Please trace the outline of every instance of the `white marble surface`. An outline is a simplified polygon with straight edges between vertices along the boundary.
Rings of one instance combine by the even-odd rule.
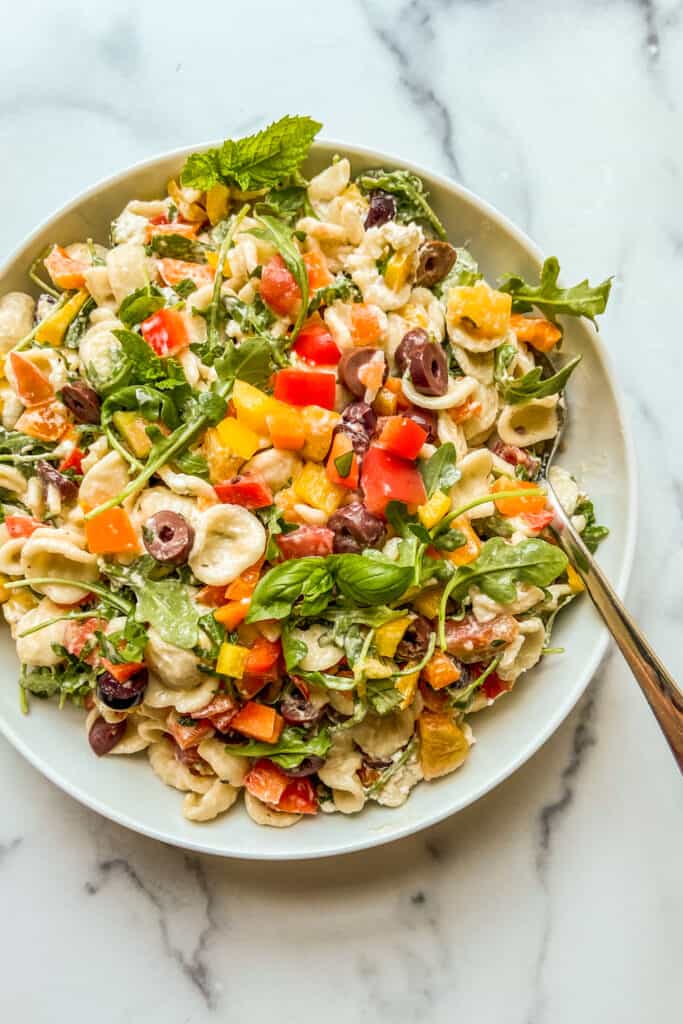
[[[569,720],[535,758],[498,790],[451,821],[393,846],[335,861],[287,865],[228,862],[186,855],[112,825],[65,797],[0,740],[1,1018],[40,1024],[53,1020],[170,1021],[250,1020],[440,1022],[463,1020],[528,1024],[679,1019],[683,991],[674,960],[680,947],[682,810],[680,778],[619,656],[612,655]],[[1,256],[41,218],[86,185],[134,161],[178,145],[248,130],[286,112],[309,112],[325,122],[325,134],[394,151],[454,176],[501,208],[562,262],[566,277],[617,275],[613,299],[602,328],[626,393],[640,458],[642,519],[630,603],[669,666],[682,677],[683,469],[680,404],[683,246],[683,5],[677,0],[489,0],[378,0],[348,3],[208,0],[196,7],[153,0],[97,4],[2,0],[5,27],[0,70]]]

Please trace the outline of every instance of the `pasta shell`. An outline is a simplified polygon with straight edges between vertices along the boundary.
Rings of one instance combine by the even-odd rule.
[[[212,820],[224,813],[232,807],[237,799],[239,791],[229,784],[216,779],[207,792],[202,794],[190,793],[184,798],[182,808],[184,817],[191,821],[198,822],[204,822]]]
[[[504,406],[498,420],[497,431],[503,442],[522,447],[533,445],[541,441],[551,439],[557,434],[558,422],[556,408],[559,396],[553,395],[542,399],[535,399],[522,404]]]
[[[51,667],[60,663],[64,659],[53,650],[52,644],[63,645],[67,623],[63,620],[47,626],[28,636],[22,637],[23,633],[36,626],[64,613],[64,609],[59,607],[48,598],[44,598],[39,605],[22,616],[17,623],[16,634],[16,643],[17,655],[22,664],[30,666],[40,666]]]
[[[467,504],[474,499],[490,492],[490,476],[492,465],[492,455],[488,449],[482,448],[467,454],[458,464],[461,475],[450,491],[452,509],[454,510]],[[492,501],[475,507],[467,513],[470,518],[483,518],[491,515],[496,511]]]
[[[203,511],[197,519],[194,544],[188,561],[193,573],[202,583],[215,586],[227,585],[261,557],[266,547],[266,532],[259,519],[244,507],[228,504],[219,504]]]
[[[98,576],[97,558],[76,545],[72,533],[64,529],[38,528],[25,542],[20,556],[24,576],[28,579],[37,579],[43,577],[60,577],[77,580],[85,585],[80,587],[57,583],[51,584],[35,583],[33,588],[59,604],[73,604],[84,598],[88,592],[88,584],[95,582]]]
[[[28,334],[32,330],[35,305],[35,300],[30,296],[21,292],[9,292],[0,298],[0,355],[6,354],[14,345]]]

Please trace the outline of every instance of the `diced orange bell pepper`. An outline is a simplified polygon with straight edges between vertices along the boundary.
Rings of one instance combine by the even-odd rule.
[[[164,283],[172,287],[186,279],[190,280],[199,288],[214,282],[215,270],[207,264],[194,263],[170,258],[163,258],[158,261],[158,269]]]
[[[359,486],[359,464],[358,459],[353,450],[352,442],[346,434],[340,432],[335,435],[326,466],[326,473],[329,480],[333,483],[354,490]],[[342,475],[336,461],[342,459],[349,463],[346,475]]]
[[[71,258],[62,247],[55,244],[44,262],[46,268],[52,280],[59,287],[66,290],[83,288],[85,282],[84,273],[88,268],[90,264]]]
[[[114,663],[102,657],[101,662],[104,667],[115,680],[122,683],[125,682],[141,671],[146,668],[145,662],[132,662]]]
[[[215,732],[209,720],[187,721],[181,722],[177,712],[174,708],[169,714],[166,722],[166,726],[178,746],[183,750],[195,747],[202,741],[212,736]]]
[[[275,743],[279,738],[284,725],[284,719],[271,707],[257,703],[249,700],[242,708],[232,721],[231,725],[234,730],[262,742]]]
[[[382,331],[381,323],[376,311],[365,303],[354,303],[351,308],[351,334],[354,345],[360,346],[369,345],[377,341],[381,335]]]
[[[318,251],[312,251],[304,254],[303,260],[307,269],[309,288],[311,292],[330,284],[333,279],[327,266],[327,261],[323,253]]]
[[[23,404],[29,407],[50,401],[54,396],[55,392],[49,380],[32,361],[19,353],[10,352],[10,365],[16,384],[16,389],[18,396]]]
[[[138,538],[127,512],[122,507],[115,507],[103,511],[85,523],[87,546],[92,554],[109,554],[136,553],[139,549]]]
[[[250,598],[241,598],[243,599],[233,600],[214,611],[214,618],[225,626],[228,631],[234,630],[246,617],[250,603]]]
[[[424,679],[420,679],[419,684],[419,689],[425,706],[429,711],[440,712],[444,711],[449,707],[450,699],[448,692],[436,692]]]
[[[204,586],[199,592],[197,596],[197,601],[203,605],[216,607],[222,605],[225,600],[225,587],[213,586]]]
[[[282,450],[299,450],[304,447],[306,440],[306,433],[305,424],[299,412],[283,404],[278,408],[266,415],[266,423],[274,448]]]
[[[167,223],[155,223],[151,220],[145,230],[145,241],[149,243],[153,236],[162,234],[167,235],[179,235],[191,239],[196,238],[199,224],[177,222]]]
[[[27,409],[23,412],[16,424],[16,430],[29,436],[45,441],[59,441],[69,429],[71,424],[70,416],[65,406],[60,402],[55,400],[42,403]]]
[[[262,558],[246,569],[240,576],[228,585],[225,591],[225,597],[229,600],[240,600],[246,597],[251,597],[259,579],[264,558]]]
[[[439,690],[458,680],[461,674],[459,669],[448,655],[438,650],[432,657],[423,670],[423,677],[428,684],[435,690]]]
[[[425,779],[430,780],[449,773],[461,765],[467,757],[470,745],[465,734],[449,714],[423,711],[418,720],[418,731],[420,739],[420,759]]]
[[[458,424],[472,417],[481,413],[482,407],[480,402],[476,401],[473,397],[469,397],[459,405],[448,410],[448,414],[454,423]]]
[[[519,341],[526,342],[539,351],[548,352],[552,350],[562,337],[562,333],[559,327],[544,318],[528,317],[521,315],[515,314],[510,317],[510,326],[514,331]]]
[[[520,491],[519,497],[494,500],[498,512],[504,516],[511,516],[539,513],[544,510],[546,503],[545,495],[524,496],[524,491],[537,490],[537,485],[532,482],[500,476],[491,487],[492,492]]]
[[[451,551],[445,552],[445,557],[456,565],[465,565],[475,560],[478,556],[482,545],[480,540],[467,517],[464,515],[451,522],[451,527],[458,530],[463,533],[466,539],[466,544]]]
[[[244,783],[248,792],[255,797],[268,805],[277,806],[291,780],[277,764],[263,758],[256,761],[245,778]]]
[[[245,675],[264,675],[274,668],[280,657],[282,650],[280,641],[270,641],[260,635],[252,645],[245,664]]]

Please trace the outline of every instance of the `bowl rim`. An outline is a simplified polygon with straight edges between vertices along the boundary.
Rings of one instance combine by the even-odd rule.
[[[508,778],[533,757],[556,731],[579,701],[603,660],[610,638],[606,626],[601,623],[599,637],[578,680],[532,740],[486,782],[463,797],[453,799],[438,811],[428,813],[417,822],[368,832],[360,838],[315,852],[279,849],[262,852],[246,849],[217,850],[201,841],[199,828],[197,840],[180,838],[146,825],[132,816],[120,812],[61,776],[47,760],[33,750],[0,714],[0,732],[29,763],[65,793],[103,817],[142,835],[179,848],[223,858],[263,861],[311,860],[345,855],[394,842],[431,827],[478,801]],[[527,253],[539,269],[544,262],[540,247],[495,206],[466,187],[431,169],[386,151],[323,137],[314,141],[310,152],[324,151],[363,158],[407,170],[430,179],[447,192],[456,193],[478,212],[512,237]],[[633,569],[638,518],[638,474],[635,444],[626,413],[624,393],[615,372],[612,357],[593,325],[584,324],[591,336],[591,344],[611,386],[617,411],[616,427],[623,441],[626,478],[626,524],[623,557],[613,586],[619,596],[624,599]],[[181,159],[191,153],[220,145],[221,139],[163,151],[100,179],[51,213],[13,249],[0,266],[0,277],[30,249],[36,238],[58,218],[77,209],[85,201],[95,198],[99,192],[172,158]]]

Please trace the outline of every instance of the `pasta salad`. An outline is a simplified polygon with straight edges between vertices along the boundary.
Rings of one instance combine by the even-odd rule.
[[[308,181],[300,171],[320,125],[307,117],[285,117],[259,133],[189,157],[163,197],[130,200],[112,225],[109,241],[57,239],[31,266],[32,293],[12,292],[0,298],[0,599],[20,660],[20,699],[26,712],[30,695],[83,706],[87,738],[95,756],[145,753],[159,779],[183,793],[182,814],[196,823],[216,819],[243,795],[247,812],[258,823],[282,828],[319,812],[358,813],[368,800],[396,808],[420,780],[434,780],[464,765],[474,742],[471,717],[503,696],[547,653],[554,616],[582,590],[581,581],[553,539],[542,477],[544,452],[558,429],[558,404],[578,358],[546,376],[534,356],[558,349],[563,335],[556,314],[594,317],[605,310],[611,282],[559,287],[557,260],[547,259],[536,285],[511,274],[495,285],[484,280],[470,251],[449,241],[420,178],[406,170],[353,169],[342,155]],[[554,467],[552,480],[566,510],[592,549],[605,535],[590,501],[569,473]]]

